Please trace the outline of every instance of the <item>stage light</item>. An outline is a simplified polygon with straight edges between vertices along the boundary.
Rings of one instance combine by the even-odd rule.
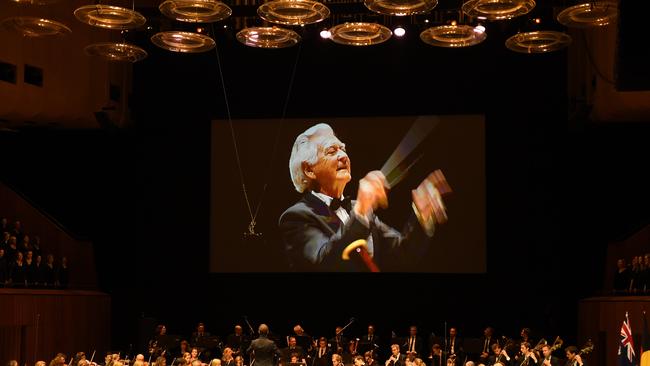
[[[480,25],[478,25],[474,27],[474,31],[478,33],[484,33],[486,30],[487,29],[483,26],[479,24]]]
[[[399,26],[393,30],[393,34],[398,37],[401,37],[405,35],[406,31],[403,27]]]
[[[325,29],[320,32],[320,34],[321,38],[328,39],[331,37],[331,32],[329,30]]]

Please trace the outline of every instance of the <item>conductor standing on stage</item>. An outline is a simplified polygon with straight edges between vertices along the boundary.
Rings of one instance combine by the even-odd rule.
[[[289,163],[290,175],[296,190],[303,194],[302,198],[280,216],[279,225],[292,270],[301,271],[352,272],[369,270],[359,261],[342,259],[342,253],[348,245],[360,239],[366,240],[365,251],[382,271],[408,271],[422,256],[433,236],[436,225],[447,221],[447,215],[438,187],[445,182],[441,172],[433,172],[412,192],[413,210],[407,214],[408,219],[404,228],[401,232],[390,227],[378,219],[374,211],[388,206],[388,184],[383,173],[379,171],[369,172],[360,180],[356,200],[344,195],[345,186],[351,179],[351,162],[343,143],[337,138],[329,125],[321,123],[309,128],[297,137],[293,146]]]
[[[253,340],[247,351],[247,353],[251,355],[251,366],[275,366],[281,355],[280,351],[274,342],[268,338],[269,329],[266,324],[261,324],[258,329],[259,334],[259,338]]]

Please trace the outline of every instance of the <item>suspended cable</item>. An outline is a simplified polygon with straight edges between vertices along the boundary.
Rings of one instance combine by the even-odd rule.
[[[247,236],[259,236],[262,234],[255,231],[256,221],[268,187],[268,178],[271,172],[279,141],[280,133],[284,124],[287,109],[295,77],[296,71],[301,49],[301,45],[299,45],[290,80],[287,93],[283,107],[280,125],[278,129],[271,154],[271,160],[267,168],[262,193],[259,201],[253,213],[246,185],[238,147],[228,99],[226,89],[224,77],[219,55],[218,45],[215,45],[215,51],[225,104],[228,123],[235,152],[236,161],[242,189],[251,221],[248,226],[248,231],[243,234]],[[211,23],[212,33],[215,34],[213,25]]]

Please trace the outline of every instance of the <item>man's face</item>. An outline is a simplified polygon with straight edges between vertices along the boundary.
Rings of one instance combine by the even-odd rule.
[[[357,366],[362,366],[364,363],[362,359],[359,359],[355,358],[354,361],[354,365]]]
[[[392,354],[396,356],[398,354],[400,350],[398,345],[393,345],[392,344],[391,349]]]
[[[324,134],[316,137],[314,141],[318,146],[318,161],[310,168],[314,175],[313,179],[317,181],[319,186],[326,189],[330,189],[337,186],[347,184],[351,179],[351,167],[350,160],[345,150],[345,145],[337,138],[333,135],[329,134]]]
[[[492,329],[490,328],[486,328],[484,331],[484,336],[487,337],[491,337],[492,333]]]
[[[450,335],[451,337],[455,337],[456,335],[456,329],[454,328],[450,328]]]
[[[374,334],[374,327],[372,326],[368,326],[368,334]]]
[[[341,335],[342,329],[341,327],[336,327],[335,332],[336,335],[339,336]]]
[[[520,347],[520,351],[522,354],[526,354],[528,352],[528,348],[522,344]]]
[[[569,351],[564,352],[566,353],[566,357],[568,360],[572,360],[574,358],[574,354]]]
[[[240,326],[236,326],[234,329],[236,335],[241,335],[242,333],[242,327]]]
[[[321,348],[325,348],[327,344],[326,341],[327,340],[319,340],[319,345]]]
[[[289,346],[291,347],[295,347],[297,343],[296,339],[294,337],[290,337],[289,340]]]
[[[200,333],[202,333],[206,330],[205,329],[204,325],[200,325],[197,327],[197,331]]]
[[[499,347],[495,347],[494,350],[494,354],[496,355],[500,354],[502,349]]]
[[[410,326],[409,332],[411,336],[415,336],[417,333],[417,328],[413,326],[411,328]]]
[[[550,348],[548,347],[543,347],[542,350],[544,357],[547,358],[551,355]]]

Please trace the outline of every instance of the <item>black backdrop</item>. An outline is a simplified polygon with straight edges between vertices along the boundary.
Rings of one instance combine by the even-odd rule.
[[[220,274],[208,274],[210,161],[210,119],[227,117],[214,55],[169,55],[150,49],[150,58],[136,65],[132,107],[135,126],[117,130],[3,133],[1,137],[2,177],[54,215],[72,231],[94,240],[101,287],[112,295],[114,348],[138,347],[156,321],[167,322],[170,333],[190,334],[197,321],[205,321],[212,333],[225,334],[247,314],[254,324],[264,321],[281,334],[299,320],[311,334],[331,334],[333,327],[355,317],[360,330],[366,321],[374,321],[385,339],[391,329],[403,334],[411,322],[420,325],[424,332],[441,332],[445,321],[459,326],[464,336],[477,335],[486,324],[494,325],[499,333],[514,336],[522,325],[533,328],[534,337],[563,335],[568,344],[575,340],[577,300],[595,293],[601,288],[606,243],[638,229],[648,218],[648,180],[641,175],[649,160],[643,148],[649,127],[641,124],[589,125],[567,120],[565,52],[542,56],[514,55],[498,49],[478,63],[473,50],[452,50],[441,59],[437,53],[423,58],[397,52],[375,64],[389,49],[352,50],[354,63],[346,64],[331,55],[331,67],[305,44],[287,110],[290,117],[473,113],[486,114],[487,226],[487,273],[483,275],[382,275],[371,278],[365,276]],[[296,51],[258,54],[249,49],[224,47],[222,61],[232,116],[242,118],[280,117]],[[259,70],[284,70],[263,77]],[[436,72],[425,72],[427,65],[435,65]]]

